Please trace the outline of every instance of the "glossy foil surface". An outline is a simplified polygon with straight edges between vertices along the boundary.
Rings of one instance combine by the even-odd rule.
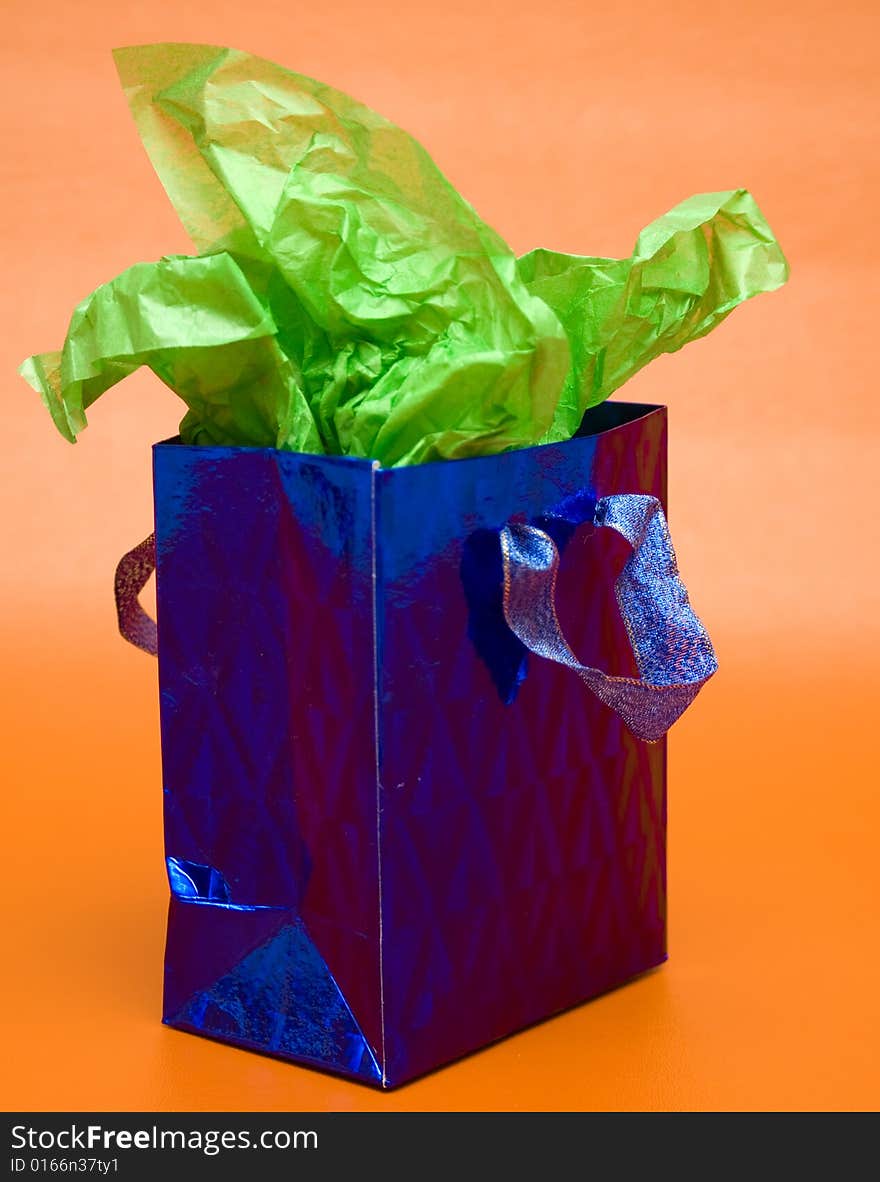
[[[560,620],[579,661],[618,675],[638,673],[613,590],[629,549],[621,537],[590,525],[597,498],[617,493],[647,493],[665,502],[665,409],[609,402],[586,416],[582,435],[566,443],[475,459],[386,470],[362,461],[249,449],[157,445],[154,450],[159,656],[167,860],[172,893],[166,961],[165,1020],[172,1025],[391,1087],[622,982],[665,959],[665,742],[645,744],[569,670],[529,654],[503,624],[498,536],[507,522],[552,523],[561,556],[557,601]]]

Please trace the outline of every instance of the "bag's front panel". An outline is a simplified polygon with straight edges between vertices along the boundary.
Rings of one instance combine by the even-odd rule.
[[[379,473],[379,573],[385,602],[380,652],[383,971],[388,1078],[396,1083],[612,986],[665,958],[665,745],[642,743],[567,669],[530,655],[523,681],[523,650],[499,620],[501,594],[496,532],[510,519],[532,520],[581,502],[586,516],[593,498],[622,491],[665,495],[665,412],[623,407],[621,426],[564,444],[449,465],[435,465]],[[615,673],[634,676],[636,669],[612,588],[628,552],[620,537],[586,523],[557,532],[562,556],[558,595],[559,618],[580,660]]]
[[[162,447],[156,449],[157,586],[166,845],[173,894],[167,955],[166,1020],[187,1028],[377,1080],[381,1033],[378,957],[378,899],[373,676],[371,471],[368,465],[252,449]]]

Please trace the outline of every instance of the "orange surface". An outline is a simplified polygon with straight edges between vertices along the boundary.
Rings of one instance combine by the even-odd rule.
[[[4,1106],[42,1109],[875,1108],[880,1100],[877,709],[877,378],[878,9],[870,0],[774,5],[762,0],[609,4],[389,0],[298,5],[269,0],[5,2],[2,11],[2,320],[2,701],[4,806],[3,915]],[[673,732],[670,745],[670,963],[659,972],[390,1095],[162,1028],[158,1021],[165,900],[155,665],[116,637],[110,585],[116,558],[151,528],[150,443],[176,431],[178,402],[147,373],[102,399],[77,447],[66,444],[13,368],[27,353],[60,345],[73,303],[132,262],[191,248],[140,147],[108,54],[113,45],[171,39],[212,41],[252,50],[351,92],[413,131],[477,208],[520,251],[539,244],[584,253],[627,254],[640,227],[690,193],[743,185],[752,189],[793,263],[790,286],[741,308],[712,336],[647,368],[620,394],[671,406],[671,520],[682,567],[718,648],[723,670]]]

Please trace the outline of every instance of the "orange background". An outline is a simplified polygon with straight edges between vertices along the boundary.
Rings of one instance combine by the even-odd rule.
[[[878,88],[876,58],[880,17],[872,0],[819,3],[541,0],[289,4],[288,0],[4,2],[2,12],[2,442],[2,701],[4,789],[3,928],[4,1107],[31,1109],[312,1109],[875,1108],[880,1098],[877,799],[877,472]],[[157,40],[202,40],[249,49],[353,93],[417,135],[453,181],[518,252],[539,245],[583,253],[629,254],[639,228],[691,193],[743,186],[752,189],[793,264],[789,287],[739,309],[714,335],[645,369],[619,395],[671,406],[670,515],[682,568],[717,646],[723,670],[673,732],[670,744],[670,964],[637,982],[389,1095],[163,1028],[159,1022],[166,884],[161,851],[159,739],[155,665],[116,636],[111,587],[115,559],[151,529],[150,443],[175,432],[181,406],[149,373],[139,373],[93,408],[91,426],[74,449],[58,436],[38,400],[13,371],[26,354],[60,346],[73,304],[130,263],[191,248],[141,148],[112,67],[111,46]]]

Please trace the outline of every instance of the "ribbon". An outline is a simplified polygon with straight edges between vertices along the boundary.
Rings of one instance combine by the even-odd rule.
[[[601,701],[617,712],[636,737],[652,742],[660,739],[694,699],[718,666],[708,634],[689,604],[687,591],[681,580],[663,509],[655,497],[637,494],[605,496],[596,503],[594,525],[617,530],[634,549],[615,584],[616,599],[629,636],[640,676],[636,678],[613,676],[579,662],[564,637],[556,612],[555,591],[560,559],[558,548],[548,533],[534,525],[511,523],[501,530],[504,617],[509,627],[527,648],[538,655],[573,669]]]
[[[114,586],[119,631],[123,637],[136,647],[154,656],[158,653],[157,625],[142,607],[138,599],[139,592],[143,589],[156,566],[155,535],[150,536],[122,557],[116,568]]]
[[[511,523],[501,530],[504,618],[509,628],[528,649],[540,656],[573,669],[600,700],[616,712],[636,737],[649,741],[659,740],[690,704],[718,667],[709,636],[691,607],[678,568],[663,509],[656,498],[638,493],[606,496],[595,504],[595,526],[615,529],[634,549],[615,584],[615,594],[641,676],[637,678],[614,676],[579,662],[565,639],[556,613],[555,592],[560,560],[558,548],[548,533],[534,525]],[[126,640],[151,655],[158,654],[157,627],[139,603],[138,596],[156,566],[155,536],[151,535],[119,560],[115,577],[115,596],[120,633]]]

